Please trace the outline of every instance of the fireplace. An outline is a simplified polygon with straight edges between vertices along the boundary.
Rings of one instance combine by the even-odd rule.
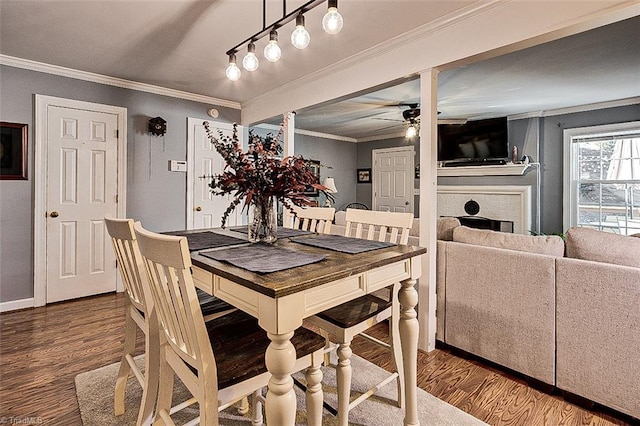
[[[471,224],[480,224],[481,218],[491,219],[495,227],[487,226],[485,221],[481,226],[487,229],[498,229],[509,232],[509,224],[502,224],[502,222],[513,222],[513,233],[528,234],[531,229],[531,185],[510,186],[438,186],[437,193],[437,210],[438,216],[468,217],[467,222]]]

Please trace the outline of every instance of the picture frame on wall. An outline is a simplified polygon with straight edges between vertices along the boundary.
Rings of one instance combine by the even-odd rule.
[[[321,164],[320,161],[314,160],[307,160],[308,166],[313,172],[316,177],[316,182],[320,183],[320,168]],[[318,189],[311,186],[308,186],[303,193],[303,194],[310,197],[318,197],[319,193]]]
[[[362,169],[357,169],[357,183],[371,183],[371,168],[364,168]]]
[[[27,180],[27,142],[28,128],[27,124],[20,123],[0,122],[0,180]]]

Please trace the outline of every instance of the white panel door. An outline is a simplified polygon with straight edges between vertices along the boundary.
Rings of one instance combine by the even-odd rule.
[[[399,212],[409,212],[413,213],[414,209],[413,196],[413,160],[414,152],[412,147],[396,148],[373,150],[373,168],[372,172],[373,176],[373,210]]]
[[[207,136],[202,119],[188,118],[188,174],[187,183],[188,187],[187,202],[187,229],[196,229],[220,227],[223,215],[230,203],[231,196],[216,196],[212,194],[209,185],[210,179],[206,177],[222,173],[226,164],[224,160],[217,152]],[[232,135],[232,124],[208,121],[210,128],[217,137],[219,130],[228,135]],[[228,217],[226,226],[232,226],[242,224],[241,217],[242,204]],[[238,125],[238,135],[241,145],[243,140],[242,127]]]
[[[115,114],[52,106],[47,107],[47,185],[46,208],[47,214],[46,233],[47,285],[46,299],[48,303],[108,292],[116,290],[116,267],[115,258],[104,224],[105,214],[117,216],[117,140],[118,120]]]

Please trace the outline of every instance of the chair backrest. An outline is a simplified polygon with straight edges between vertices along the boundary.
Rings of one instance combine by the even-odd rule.
[[[131,219],[124,219],[114,218],[107,216],[105,219],[107,230],[111,238],[116,257],[125,289],[131,303],[140,311],[146,313],[147,311],[147,301],[144,284],[147,280],[147,274],[134,232],[134,221]]]
[[[135,223],[134,228],[142,256],[149,275],[149,284],[160,327],[174,353],[182,360],[201,372],[205,367],[214,369],[213,373],[215,378],[215,362],[191,272],[191,262],[187,239],[182,237],[158,234],[145,230],[140,223]],[[177,362],[178,358],[172,357],[175,362]],[[210,390],[216,392],[216,388]]]
[[[295,215],[293,219],[293,228],[326,234],[330,234],[332,222],[335,214],[335,208],[319,207],[301,207],[293,205],[293,208]]]
[[[413,220],[413,213],[391,212],[354,209],[346,209],[346,223],[345,236],[352,237],[389,242],[397,244],[407,244]]]

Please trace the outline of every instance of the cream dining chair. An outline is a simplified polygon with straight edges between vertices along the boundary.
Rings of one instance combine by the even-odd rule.
[[[148,278],[134,232],[134,220],[105,217],[105,223],[112,242],[126,294],[125,305],[125,336],[124,349],[116,382],[114,394],[115,416],[122,415],[125,411],[125,388],[131,372],[143,388],[143,393],[136,425],[150,424],[157,393],[159,366],[159,336],[157,327],[150,327],[150,320],[153,301],[150,293],[146,292]],[[215,318],[235,310],[232,306],[203,292],[199,291],[198,295],[200,308],[208,320]],[[145,374],[140,370],[134,360],[137,328],[145,334]]]
[[[325,234],[330,234],[332,222],[335,214],[335,208],[319,207],[302,207],[294,205],[293,204],[292,209],[295,213],[292,219],[292,228],[297,229]]]
[[[402,358],[398,332],[399,305],[392,300],[399,287],[399,282],[388,288],[384,295],[368,294],[320,313],[308,319],[308,323],[321,329],[325,336],[330,335],[337,339],[338,364],[336,368],[338,401],[338,425],[344,426],[348,424],[349,411],[375,393],[379,388],[396,379],[398,391],[398,406],[402,407],[404,403],[403,386],[403,375],[398,373],[402,368]],[[395,372],[354,400],[350,401],[352,373],[350,359],[352,352],[350,347],[352,339],[358,334],[379,345],[392,350],[395,364]],[[345,236],[398,244],[407,244],[414,214],[353,209],[347,209]],[[390,345],[362,332],[387,319],[391,319],[389,328],[392,344]]]
[[[152,233],[136,222],[135,231],[149,277],[149,284],[161,334],[159,390],[155,420],[158,424],[174,424],[171,414],[195,402],[199,403],[199,423],[204,426],[218,425],[218,412],[251,393],[258,392],[267,385],[271,376],[265,365],[265,351],[270,342],[266,332],[258,325],[257,319],[239,310],[205,323],[200,310],[191,271],[191,260],[186,238]],[[322,421],[322,374],[320,370],[325,342],[321,336],[301,327],[295,333],[291,341],[295,348],[297,357],[293,373],[306,368],[307,390],[307,413],[310,425],[320,425]],[[174,373],[192,394],[193,398],[171,409]],[[259,398],[254,398],[254,425],[261,425]]]

